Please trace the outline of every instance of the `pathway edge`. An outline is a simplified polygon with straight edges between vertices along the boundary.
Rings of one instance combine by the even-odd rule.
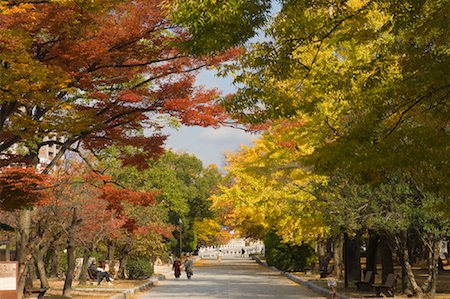
[[[271,266],[269,267],[267,263],[267,262],[261,260],[259,256],[252,256],[252,259],[256,261],[256,262],[281,274],[285,276],[291,280],[303,286],[307,287],[316,292],[320,294],[320,295],[331,296],[332,294],[330,290],[319,286],[311,282],[304,280],[297,276],[291,273],[281,271],[275,267]],[[352,298],[336,293],[336,298],[343,299],[350,299]]]
[[[148,289],[159,281],[165,280],[166,276],[162,274],[158,274],[151,277],[149,280],[142,284],[136,287],[129,289],[126,290],[119,294],[117,294],[109,298],[110,299],[127,299],[129,295],[131,295],[141,291],[144,291]]]

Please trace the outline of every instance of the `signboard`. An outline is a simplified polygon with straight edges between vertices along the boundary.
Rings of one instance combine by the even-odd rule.
[[[0,299],[17,299],[18,277],[18,262],[6,262],[0,261]]]

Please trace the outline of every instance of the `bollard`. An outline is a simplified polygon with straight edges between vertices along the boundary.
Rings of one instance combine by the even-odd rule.
[[[329,288],[330,286],[331,288],[331,298],[334,299],[336,298],[336,294],[335,289],[337,285],[337,282],[335,281],[331,281],[331,280],[327,282]]]

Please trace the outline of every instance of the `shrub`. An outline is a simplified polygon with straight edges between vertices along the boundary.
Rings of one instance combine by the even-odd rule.
[[[295,245],[281,242],[283,241],[274,231],[270,231],[264,239],[266,260],[269,266],[274,266],[280,270],[285,271],[302,271],[305,267],[310,265],[315,259],[315,251],[309,244]]]
[[[127,267],[129,272],[129,279],[134,279],[139,280],[148,278],[153,274],[151,261],[149,259],[142,257],[136,257],[138,258],[134,258],[130,259],[127,263]]]

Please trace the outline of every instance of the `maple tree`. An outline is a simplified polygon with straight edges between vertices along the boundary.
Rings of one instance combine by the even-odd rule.
[[[122,158],[126,163],[145,166],[145,159],[155,157],[162,152],[162,146],[165,139],[160,130],[163,124],[155,115],[167,115],[187,125],[216,126],[225,119],[223,111],[216,103],[217,92],[194,86],[195,76],[194,72],[203,67],[212,66],[235,56],[236,51],[205,56],[195,57],[181,49],[181,43],[190,38],[181,28],[171,24],[161,10],[160,1],[68,1],[2,1],[0,5],[1,74],[0,79],[0,149],[2,165],[27,164],[34,166],[39,163],[38,154],[41,148],[50,145],[58,145],[58,150],[44,166],[44,173],[49,173],[68,150],[83,155],[83,151],[96,151],[114,144],[132,144],[139,149],[131,156],[123,152]],[[19,253],[20,266],[25,265],[25,254]],[[23,290],[24,282],[21,277],[18,288]],[[26,232],[22,242],[27,243]],[[23,217],[29,217],[29,213],[24,212]]]

